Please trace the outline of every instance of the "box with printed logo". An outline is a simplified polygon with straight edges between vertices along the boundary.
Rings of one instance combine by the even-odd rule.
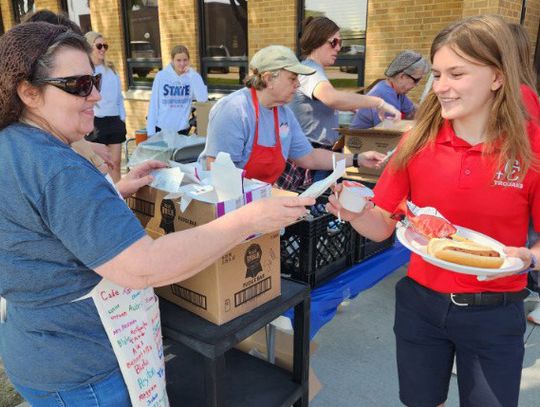
[[[344,145],[343,152],[347,154],[361,153],[368,151],[375,151],[386,154],[396,148],[403,133],[413,126],[412,121],[401,120],[398,125],[382,127],[383,126],[367,129],[356,129],[342,128],[338,129],[339,133],[344,137]],[[371,182],[376,180],[382,172],[385,167],[377,169],[348,167],[346,171],[347,177],[361,181],[366,180]]]
[[[222,255],[220,259],[196,275],[182,282],[155,289],[157,295],[169,300],[214,323],[221,325],[281,295],[279,232],[256,237],[244,242]],[[247,203],[271,195],[271,185],[253,183],[239,200],[211,203],[193,198],[183,213],[180,208],[182,199],[169,199],[168,193],[151,187],[144,187],[128,200],[128,204],[152,238],[156,238],[165,234],[184,230],[207,223]]]

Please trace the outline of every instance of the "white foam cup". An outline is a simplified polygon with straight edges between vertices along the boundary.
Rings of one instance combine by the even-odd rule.
[[[343,181],[342,185],[343,187],[341,192],[339,196],[339,201],[342,207],[348,211],[358,213],[362,211],[368,200],[374,196],[373,191],[360,183],[353,181]]]

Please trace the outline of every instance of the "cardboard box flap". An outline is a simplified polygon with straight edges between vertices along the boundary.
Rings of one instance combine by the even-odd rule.
[[[404,132],[401,130],[390,129],[380,128],[358,129],[352,129],[340,128],[337,132],[346,136],[376,137],[378,138],[383,137],[396,137],[396,135],[400,135]]]

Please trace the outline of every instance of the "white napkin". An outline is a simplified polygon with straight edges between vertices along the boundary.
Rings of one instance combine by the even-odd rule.
[[[212,163],[210,172],[211,174],[211,182],[217,194],[220,202],[239,198],[243,195],[242,180],[243,170],[235,167],[228,153],[219,152],[214,162]]]

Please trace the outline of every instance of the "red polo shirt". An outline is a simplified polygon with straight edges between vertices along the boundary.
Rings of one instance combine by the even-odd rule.
[[[393,212],[401,201],[406,197],[420,207],[433,206],[452,223],[486,234],[508,246],[522,247],[526,244],[528,224],[532,215],[536,231],[540,230],[540,173],[531,169],[520,182],[516,176],[521,170],[518,162],[513,166],[512,175],[506,176],[503,168],[497,168],[497,159],[494,155],[482,157],[482,144],[473,146],[456,136],[450,123],[446,121],[437,136],[435,142],[424,148],[410,161],[406,169],[397,172],[386,169],[376,185],[374,203],[388,212]],[[412,254],[408,275],[422,285],[439,292],[518,291],[526,286],[526,275],[511,276],[481,283],[475,276],[457,273],[439,268],[424,261],[420,256]],[[540,127],[529,122],[529,135],[535,156],[540,158]]]

